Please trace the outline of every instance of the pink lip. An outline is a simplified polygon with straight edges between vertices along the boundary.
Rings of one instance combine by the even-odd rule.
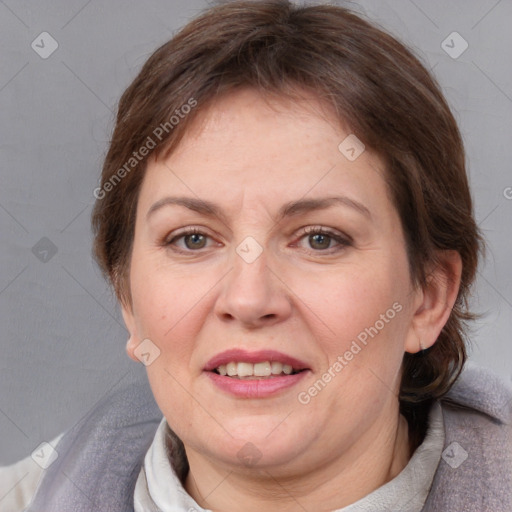
[[[257,379],[239,379],[217,374],[213,370],[232,361],[239,362],[257,363],[267,361],[274,361],[289,365],[296,371],[301,370],[310,370],[305,363],[297,359],[277,351],[267,350],[250,352],[242,349],[232,349],[221,353],[209,360],[204,369],[204,371],[214,384],[222,390],[237,397],[246,398],[264,398],[276,394],[281,391],[291,387],[298,383],[309,371],[303,371],[289,375],[282,375]]]
[[[276,394],[281,391],[291,387],[298,383],[310,371],[303,371],[296,374],[278,376],[251,380],[238,379],[226,376],[222,376],[213,372],[206,372],[207,375],[217,387],[226,392],[237,397],[246,398],[264,398]]]
[[[219,367],[220,365],[227,364],[233,361],[238,362],[246,362],[255,364],[255,363],[267,361],[274,362],[272,361],[279,362],[283,364],[291,365],[295,371],[306,369],[308,369],[307,364],[297,359],[274,350],[264,350],[251,352],[241,349],[230,349],[215,356],[208,361],[204,368],[204,371],[211,371]]]

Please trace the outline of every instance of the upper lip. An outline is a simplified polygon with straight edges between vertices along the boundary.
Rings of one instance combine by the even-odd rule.
[[[273,361],[292,366],[293,370],[296,371],[303,370],[308,368],[307,364],[293,357],[274,350],[267,350],[249,351],[242,349],[231,349],[220,353],[211,358],[206,364],[204,368],[205,371],[211,371],[223,365],[233,362],[246,362],[255,364],[256,363],[268,361],[272,362]]]

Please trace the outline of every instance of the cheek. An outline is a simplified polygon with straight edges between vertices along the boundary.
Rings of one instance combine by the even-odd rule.
[[[395,391],[403,357],[405,336],[409,318],[405,302],[407,295],[404,278],[382,266],[378,269],[376,264],[365,268],[354,269],[320,279],[314,287],[304,287],[302,291],[304,301],[309,307],[309,325],[318,344],[324,355],[324,365],[315,377],[327,383],[326,392],[318,393],[319,397],[311,399],[314,409],[320,417],[327,407],[338,411],[343,415],[347,409],[353,408],[369,419],[389,398],[391,389]],[[307,394],[311,388],[302,390]]]
[[[157,258],[146,255],[142,252],[135,249],[132,261],[130,278],[135,312],[146,336],[152,335],[161,340],[178,322],[180,318],[184,317],[194,298],[193,285],[189,280],[161,263],[161,257]]]
[[[132,292],[138,332],[140,339],[148,338],[159,348],[159,356],[146,369],[149,382],[156,401],[162,411],[173,411],[173,417],[183,418],[182,430],[186,431],[192,418],[189,408],[189,395],[183,391],[191,388],[192,374],[190,365],[195,346],[195,340],[201,325],[199,315],[204,305],[200,299],[205,290],[199,290],[191,281],[158,267],[151,267],[149,263],[145,265],[141,263],[133,264],[132,281]],[[151,271],[140,271],[150,267]]]
[[[327,333],[327,337],[334,346],[339,344],[343,345],[348,341],[356,338],[359,334],[377,323],[380,328],[381,334],[391,331],[393,320],[398,316],[396,310],[398,306],[393,309],[393,304],[401,301],[403,296],[401,279],[386,270],[379,272],[376,265],[363,268],[353,268],[329,274],[323,274],[312,283],[309,276],[300,288],[299,295],[317,319],[315,324],[322,325]],[[383,329],[382,322],[386,323]],[[380,319],[384,314],[384,320]]]
[[[138,332],[140,339],[148,338],[156,344],[160,351],[160,355],[153,365],[147,367],[148,375],[158,386],[158,379],[162,382],[161,386],[175,386],[169,373],[176,377],[184,385],[197,374],[197,362],[194,358],[202,330],[214,306],[215,286],[218,281],[219,271],[205,270],[199,273],[195,268],[178,269],[151,258],[140,258],[132,262],[132,293]]]

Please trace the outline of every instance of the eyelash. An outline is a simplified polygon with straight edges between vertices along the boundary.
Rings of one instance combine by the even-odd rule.
[[[342,250],[352,245],[352,239],[347,236],[343,236],[320,226],[309,226],[302,230],[299,240],[307,236],[319,234],[327,236],[339,244],[339,247],[320,250],[309,249],[311,253],[331,254]],[[167,237],[162,240],[161,245],[164,247],[169,248],[177,242],[178,240],[195,234],[210,237],[199,228],[195,227],[188,227],[171,238]],[[189,254],[195,252],[199,252],[202,250],[182,249],[175,246],[172,250],[182,254]]]

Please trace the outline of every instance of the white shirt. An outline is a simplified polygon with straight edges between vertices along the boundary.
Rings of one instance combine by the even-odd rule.
[[[382,512],[386,510],[397,512],[420,512],[426,500],[437,468],[441,458],[445,437],[442,409],[440,403],[434,403],[430,411],[428,431],[422,444],[417,448],[406,467],[392,480],[355,503],[333,512]],[[147,453],[136,484],[134,495],[134,504],[135,512],[206,512],[185,490],[174,470],[168,456],[166,444],[167,433],[169,428],[164,417],[158,428],[153,441]]]
[[[0,511],[5,512],[22,512],[29,505],[44,474],[44,470],[40,465],[36,463],[32,456],[29,456],[24,459],[16,463],[9,466],[0,467]],[[62,434],[48,443],[53,447],[56,447],[62,435]]]

